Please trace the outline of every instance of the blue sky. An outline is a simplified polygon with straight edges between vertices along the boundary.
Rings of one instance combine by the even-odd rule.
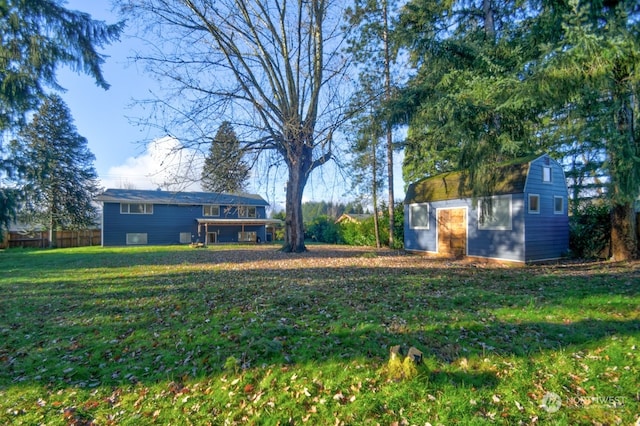
[[[67,91],[61,95],[69,107],[74,118],[78,133],[88,139],[90,149],[96,157],[95,166],[99,175],[108,186],[118,184],[119,180],[133,183],[142,188],[146,171],[140,170],[122,170],[123,175],[111,169],[129,163],[133,165],[131,159],[140,158],[145,152],[144,141],[150,141],[155,135],[145,134],[142,129],[130,123],[128,117],[141,115],[140,107],[132,106],[135,98],[144,98],[153,85],[129,58],[132,54],[134,42],[125,35],[120,42],[106,47],[103,53],[109,56],[103,67],[104,76],[111,86],[107,91],[97,86],[91,77],[63,68],[58,73],[58,81]],[[112,23],[117,22],[117,16],[111,12],[110,0],[69,0],[66,8],[90,13],[94,19]]]
[[[150,133],[146,130],[130,122],[130,118],[146,118],[142,106],[135,104],[134,100],[149,98],[149,90],[157,90],[159,86],[130,59],[137,48],[142,48],[142,44],[132,36],[130,28],[125,30],[120,42],[106,47],[102,53],[109,55],[102,71],[111,88],[106,91],[98,87],[90,76],[73,72],[65,68],[59,70],[58,81],[67,91],[61,95],[71,111],[79,134],[88,139],[89,148],[96,157],[95,166],[104,187],[121,187],[127,184],[139,189],[154,189],[167,179],[166,167],[175,161],[165,158],[167,149],[177,142],[168,140],[157,142],[163,135]],[[354,197],[348,193],[343,176],[334,170],[315,170],[305,190],[305,200],[346,202]],[[86,12],[96,19],[111,23],[117,22],[119,16],[111,10],[110,0],[67,0],[66,8]],[[251,179],[249,191],[258,193],[274,206],[284,203],[284,182],[266,182],[258,175]],[[399,157],[397,158],[395,194],[397,200],[404,196]],[[185,189],[200,189],[192,187]]]

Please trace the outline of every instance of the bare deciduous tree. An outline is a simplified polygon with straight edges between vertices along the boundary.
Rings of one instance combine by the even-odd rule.
[[[164,94],[156,98],[152,115],[146,120],[167,127],[161,129],[176,135],[180,129],[185,133],[176,136],[187,146],[194,146],[210,139],[222,121],[229,120],[237,131],[245,153],[268,155],[286,165],[288,172],[286,191],[286,233],[284,251],[305,251],[302,211],[302,194],[311,172],[336,156],[334,135],[345,118],[342,88],[346,75],[347,63],[340,54],[345,36],[341,21],[340,4],[326,0],[122,0],[124,14],[146,23],[147,39],[153,39],[156,43],[150,51],[138,58],[147,64],[147,69],[162,79],[170,96]]]

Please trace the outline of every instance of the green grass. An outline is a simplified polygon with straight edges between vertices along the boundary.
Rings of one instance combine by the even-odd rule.
[[[284,254],[269,246],[216,246],[204,250],[183,247],[93,248],[49,250],[6,250],[0,255],[0,424],[90,425],[193,424],[419,424],[634,424],[640,414],[640,262],[508,267],[435,260],[389,251],[313,246],[308,254]],[[424,361],[409,377],[400,379],[389,372],[389,350],[392,345],[413,346],[424,352]],[[548,393],[559,395],[562,405],[556,413],[542,406]]]

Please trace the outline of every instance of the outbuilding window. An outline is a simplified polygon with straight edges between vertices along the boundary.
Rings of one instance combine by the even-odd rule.
[[[485,230],[512,230],[512,200],[511,195],[505,195],[503,196],[496,196],[483,198],[478,201],[478,229]]]
[[[564,212],[564,197],[560,196],[554,196],[554,214],[563,214]]]
[[[411,229],[429,229],[429,204],[409,204],[409,223]]]
[[[531,214],[539,214],[540,212],[540,196],[537,194],[529,194],[528,199],[528,212]]]
[[[552,182],[552,171],[551,167],[545,166],[543,166],[542,171],[542,181],[548,183]]]

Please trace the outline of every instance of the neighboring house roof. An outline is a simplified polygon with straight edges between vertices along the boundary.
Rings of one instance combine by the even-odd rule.
[[[472,197],[471,189],[465,184],[466,174],[462,171],[456,171],[425,178],[409,185],[405,199],[405,204],[448,200]],[[536,155],[518,159],[496,166],[495,185],[491,195],[499,195],[520,193],[524,192],[527,176],[531,162],[542,156]]]
[[[258,195],[252,194],[237,194],[223,193],[201,192],[181,192],[154,190],[107,189],[105,192],[95,198],[96,201],[109,202],[168,204],[175,205],[237,205],[266,206],[270,205],[263,198]]]
[[[45,225],[39,224],[32,224],[13,221],[9,223],[8,230],[10,232],[15,232],[29,234],[27,233],[38,232],[43,231],[47,229]]]
[[[347,221],[348,222],[361,222],[372,217],[374,215],[370,214],[359,214],[343,213],[335,222],[336,224],[339,223]]]

